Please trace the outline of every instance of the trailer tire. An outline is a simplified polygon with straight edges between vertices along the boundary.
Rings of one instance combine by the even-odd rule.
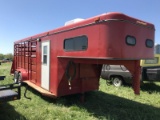
[[[18,76],[18,77],[17,80],[18,78],[18,83],[21,83],[22,81],[22,75],[19,71]]]
[[[14,82],[17,83],[18,83],[18,79],[17,81],[18,75],[18,71],[15,71],[14,74]]]
[[[117,87],[118,87],[122,86],[123,82],[123,79],[121,77],[117,76],[115,76],[114,78],[113,76],[112,83],[113,85]]]
[[[22,80],[22,76],[20,72],[16,71],[14,73],[14,82],[16,83],[20,83]]]

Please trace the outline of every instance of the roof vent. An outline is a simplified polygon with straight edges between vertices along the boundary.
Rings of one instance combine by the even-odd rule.
[[[78,18],[65,22],[65,26],[75,23],[79,22],[83,20],[85,20],[81,18]]]

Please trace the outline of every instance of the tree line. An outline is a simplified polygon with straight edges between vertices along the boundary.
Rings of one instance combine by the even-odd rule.
[[[10,59],[11,61],[13,58],[13,54],[12,53],[4,54],[0,53],[0,60],[6,59]]]

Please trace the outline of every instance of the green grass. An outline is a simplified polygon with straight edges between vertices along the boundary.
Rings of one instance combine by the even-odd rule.
[[[131,86],[124,86],[116,89],[113,85],[107,84],[105,80],[101,79],[100,82],[100,87],[99,91],[95,91],[91,92],[85,94],[85,102],[81,103],[79,100],[79,95],[73,95],[62,97],[55,99],[48,98],[43,96],[31,88],[30,87],[26,95],[32,98],[32,100],[25,99],[23,95],[26,88],[22,87],[22,91],[21,100],[12,101],[7,103],[0,103],[0,119],[5,120],[160,120],[160,83],[145,83],[141,88],[141,95],[134,95],[133,91]],[[13,82],[12,78],[9,74],[10,67],[11,63],[3,63],[0,67],[0,75],[7,75],[6,80],[0,83],[3,84],[10,82]]]

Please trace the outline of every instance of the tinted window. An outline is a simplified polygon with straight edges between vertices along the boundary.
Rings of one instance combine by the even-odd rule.
[[[103,66],[102,70],[105,71],[106,70],[110,70],[110,65],[103,65]]]
[[[88,40],[87,36],[78,36],[80,37],[69,38],[64,40],[64,49],[68,51],[77,51],[86,50],[88,47]]]
[[[149,39],[147,39],[146,42],[146,47],[152,48],[154,45],[153,41]]]
[[[47,64],[47,46],[43,46],[43,64]]]
[[[129,34],[126,38],[126,44],[128,45],[135,46],[136,44],[136,38],[132,36],[129,36]]]
[[[127,69],[124,65],[120,65],[120,66],[122,70],[122,71],[126,71]]]

